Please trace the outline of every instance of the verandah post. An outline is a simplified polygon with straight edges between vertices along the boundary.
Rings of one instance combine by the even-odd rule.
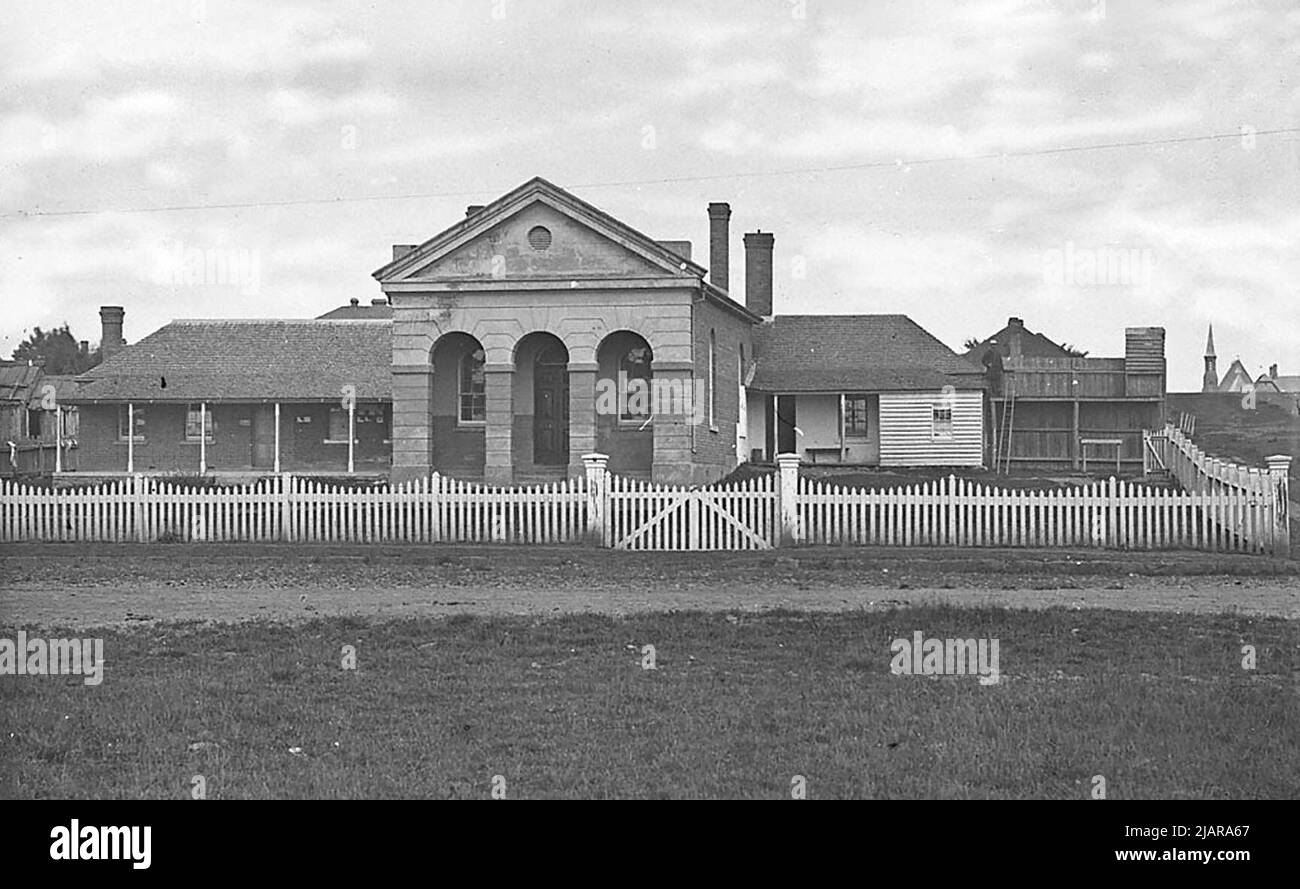
[[[1273,540],[1272,552],[1275,556],[1290,557],[1291,551],[1289,516],[1289,467],[1293,457],[1287,455],[1274,455],[1265,457],[1268,468],[1268,480],[1271,489],[1272,507],[1269,511],[1273,518],[1273,527],[1268,531]]]
[[[603,544],[605,536],[607,493],[607,477],[606,468],[608,461],[608,455],[596,453],[582,455],[586,476],[587,522],[586,535],[588,544],[598,546]]]
[[[799,455],[792,453],[787,453],[776,456],[779,469],[778,508],[781,522],[778,546],[791,546],[800,542],[800,530],[798,526],[798,509]]]

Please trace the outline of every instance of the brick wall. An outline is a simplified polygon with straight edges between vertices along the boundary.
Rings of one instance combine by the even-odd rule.
[[[347,442],[327,443],[330,404],[281,404],[280,452],[283,471],[347,471]],[[154,403],[135,407],[144,418],[144,440],[134,443],[134,469],[139,472],[197,473],[200,465],[200,444],[185,439],[186,405]],[[126,472],[128,444],[117,439],[119,404],[88,404],[79,406],[76,465],[79,472]],[[254,464],[253,441],[254,413],[259,407],[251,404],[209,404],[214,433],[205,450],[208,470],[251,470]],[[391,446],[387,442],[391,425],[391,406],[386,404],[358,404],[357,415],[367,420],[357,423],[353,462],[357,471],[382,471],[391,464]]]
[[[702,424],[696,427],[694,447],[695,482],[712,481],[730,472],[737,465],[736,442],[736,427],[739,417],[740,358],[742,349],[747,362],[753,358],[753,352],[750,323],[708,302],[700,302],[695,305],[693,336],[695,347],[694,378],[704,382],[702,391],[706,400]],[[710,332],[714,333],[716,371],[713,421],[710,426],[707,412]]]

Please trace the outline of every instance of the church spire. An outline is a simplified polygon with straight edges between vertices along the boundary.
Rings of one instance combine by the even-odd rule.
[[[1204,358],[1205,367],[1203,378],[1202,392],[1205,393],[1218,391],[1219,387],[1216,364],[1216,358],[1213,341],[1212,325],[1210,325],[1207,338],[1206,351]]]

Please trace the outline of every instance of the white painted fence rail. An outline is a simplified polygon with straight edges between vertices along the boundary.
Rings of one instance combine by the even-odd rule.
[[[328,543],[439,542],[557,544],[585,542],[614,548],[655,551],[760,549],[780,545],[915,545],[1172,549],[1288,554],[1285,463],[1272,464],[1267,475],[1246,474],[1247,483],[1232,483],[1213,475],[1200,488],[1179,491],[1115,479],[1053,490],[1013,490],[950,477],[874,491],[799,476],[798,457],[781,454],[779,473],[706,488],[659,485],[610,475],[603,455],[586,456],[586,476],[544,485],[498,488],[437,476],[392,485],[354,486],[278,476],[243,485],[210,488],[139,475],[80,488],[50,489],[0,480],[0,541],[287,541]]]
[[[1158,469],[1165,469],[1186,492],[1198,495],[1227,497],[1237,503],[1242,511],[1226,518],[1236,533],[1245,539],[1251,550],[1290,555],[1289,517],[1289,468],[1292,457],[1285,455],[1267,456],[1267,468],[1248,467],[1210,456],[1193,443],[1177,426],[1169,424],[1160,432],[1144,432],[1144,468],[1148,474]]]

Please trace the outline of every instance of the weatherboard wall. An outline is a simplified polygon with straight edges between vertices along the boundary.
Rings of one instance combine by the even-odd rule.
[[[906,393],[881,393],[880,398],[879,418],[880,438],[880,465],[896,467],[921,466],[983,466],[983,393],[978,391],[957,391],[946,395],[940,392]],[[952,438],[936,438],[933,417],[934,408],[950,405],[952,409]]]

